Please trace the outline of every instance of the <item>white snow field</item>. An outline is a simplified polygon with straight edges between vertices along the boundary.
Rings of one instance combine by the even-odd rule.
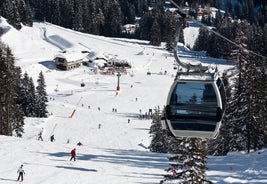
[[[168,168],[168,154],[153,153],[146,149],[150,142],[149,128],[152,120],[139,119],[140,109],[142,114],[158,107],[163,108],[176,71],[173,67],[175,63],[173,56],[162,47],[153,47],[146,41],[102,37],[77,32],[47,23],[34,22],[33,27],[23,27],[19,32],[6,23],[5,19],[1,18],[0,25],[6,32],[1,36],[1,41],[8,44],[12,50],[16,59],[16,65],[21,67],[23,72],[27,72],[35,83],[41,70],[44,74],[49,100],[48,104],[49,118],[25,118],[25,132],[22,138],[4,136],[0,136],[0,184],[17,183],[17,170],[22,163],[26,173],[23,183],[30,184],[146,184],[159,183],[165,173],[164,169]],[[208,166],[207,177],[215,183],[221,184],[226,183],[267,183],[267,153],[263,150],[259,152],[253,152],[249,154],[236,152],[223,157],[208,157]],[[84,66],[68,71],[63,71],[56,69],[53,59],[55,54],[65,50],[69,52],[76,52],[87,51],[128,61],[133,67],[120,77],[120,91],[116,96],[116,91],[118,76],[114,75],[108,75],[94,74],[88,66]],[[201,62],[205,64],[218,65],[220,72],[232,66],[224,61],[205,57],[203,54],[190,51],[181,45],[182,49],[179,54],[184,62]],[[70,152],[74,147],[77,151],[77,162],[70,161]],[[43,130],[43,141],[37,141],[38,133]],[[56,141],[51,143],[49,138],[54,133]],[[81,82],[85,82],[85,87],[81,87]],[[77,146],[78,142],[82,142],[83,146]],[[71,119],[72,110],[76,111]],[[192,41],[189,34],[184,34]],[[148,70],[152,75],[147,75]]]

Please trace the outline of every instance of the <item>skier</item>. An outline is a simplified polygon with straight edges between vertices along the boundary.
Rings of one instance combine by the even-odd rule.
[[[73,158],[75,162],[76,160],[76,149],[75,148],[71,151],[70,155],[71,153],[71,155],[70,162]]]
[[[53,134],[50,138],[51,143],[52,142],[55,141],[54,135]]]
[[[38,140],[39,140],[43,141],[42,134],[42,130],[38,135]]]
[[[23,165],[21,165],[18,170],[17,173],[19,173],[19,175],[17,180],[18,182],[21,178],[21,181],[23,181],[23,175],[25,175],[25,172],[23,168]]]
[[[173,176],[176,176],[177,174],[176,170],[174,169],[172,170]]]

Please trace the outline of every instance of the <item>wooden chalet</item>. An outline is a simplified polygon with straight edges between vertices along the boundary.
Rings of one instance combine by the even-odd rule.
[[[81,53],[77,52],[63,52],[55,55],[54,60],[57,68],[63,70],[69,70],[80,67],[82,65],[83,61],[83,55]]]

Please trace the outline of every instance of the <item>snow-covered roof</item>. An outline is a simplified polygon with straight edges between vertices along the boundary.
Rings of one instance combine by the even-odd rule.
[[[92,61],[96,60],[97,59],[103,59],[107,61],[108,59],[103,53],[95,52],[94,51],[90,52],[87,56],[87,60],[88,59]]]
[[[107,61],[103,59],[98,59],[93,62],[96,63],[96,65],[101,67],[105,66],[106,63],[107,65]]]
[[[77,51],[78,52],[69,52],[59,53],[54,56],[54,58],[61,58],[66,59],[67,62],[75,61],[79,60],[83,60],[84,57],[83,57],[82,53],[81,53]]]

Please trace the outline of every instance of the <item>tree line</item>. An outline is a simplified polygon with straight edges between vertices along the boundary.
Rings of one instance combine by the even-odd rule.
[[[246,44],[246,49],[247,49],[256,53],[263,56],[267,56],[267,24],[264,25],[264,27],[254,24],[250,24],[247,20],[235,20],[229,17],[223,17],[220,11],[217,11],[216,14],[215,19],[212,20],[214,27],[213,29],[218,33],[222,35],[233,42],[238,43],[240,38],[237,36],[243,31],[247,39],[246,42],[241,44]],[[207,27],[202,26],[199,31],[199,34],[194,45],[193,50],[202,51],[206,51],[207,55],[217,58],[221,58],[229,60],[236,61],[236,59],[232,54],[232,50],[237,49],[237,46],[222,38],[207,29]],[[237,29],[242,24],[244,30]],[[201,21],[206,24],[207,17],[206,19]]]
[[[40,72],[37,82],[38,85],[35,87],[34,83],[31,77],[29,77],[27,73],[24,73],[23,78],[21,75],[21,69],[14,65],[15,59],[9,47],[6,45],[0,42],[0,87],[0,135],[6,135],[10,136],[15,135],[21,137],[24,130],[23,128],[24,124],[24,117],[47,117],[47,94],[45,88],[46,87],[44,77],[42,72]]]
[[[149,40],[152,45],[159,45],[163,42],[167,42],[170,46],[174,39],[175,31],[172,30],[177,28],[177,24],[174,20],[173,13],[167,10],[165,4],[165,0],[140,0],[136,1],[132,0],[49,0],[45,1],[35,0],[0,0],[0,15],[8,19],[9,23],[18,29],[21,29],[21,23],[31,26],[33,19],[44,21],[75,30],[87,33],[112,37],[126,37]],[[188,7],[190,16],[197,18],[200,8],[210,9],[208,7],[215,7],[225,9],[224,15],[214,17],[210,14],[203,14],[202,20],[207,24],[211,26],[219,27],[217,24],[221,22],[222,17],[231,17],[234,19],[247,20],[251,25],[255,25],[255,31],[258,31],[259,26],[262,30],[265,26],[267,21],[267,2],[263,1],[240,0],[236,1],[229,0],[225,1],[217,0],[191,0],[183,1],[173,0],[182,7]],[[133,24],[138,23],[136,32],[133,34],[122,32],[122,26],[126,24]],[[231,29],[225,22],[223,25],[225,30]],[[139,17],[139,22],[135,19]]]

